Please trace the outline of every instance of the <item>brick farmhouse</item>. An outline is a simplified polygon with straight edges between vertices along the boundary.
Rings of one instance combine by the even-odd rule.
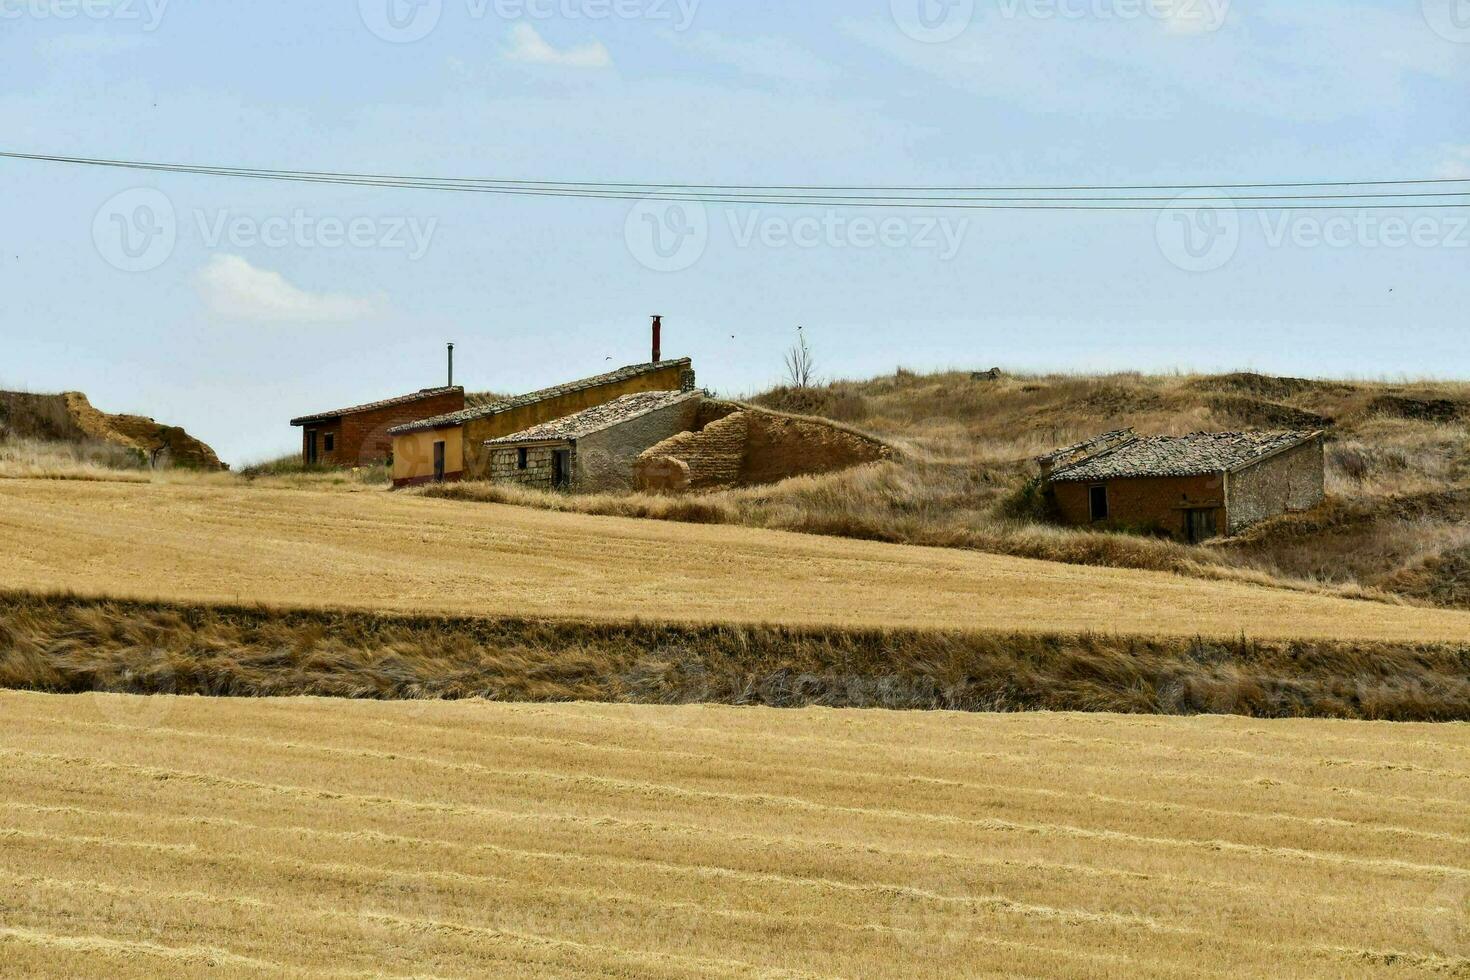
[[[1168,436],[1139,437],[1131,430],[1117,430],[1038,459],[1061,519],[1071,525],[1097,524],[1162,531],[1179,540],[1197,542],[1222,534],[1235,534],[1256,523],[1284,513],[1308,510],[1324,500],[1324,449],[1322,432],[1226,432]]]
[[[291,425],[302,428],[302,459],[305,464],[335,467],[364,466],[386,461],[391,457],[393,440],[389,432],[394,426],[464,409],[465,391],[460,387],[439,387],[359,405],[292,419]]]

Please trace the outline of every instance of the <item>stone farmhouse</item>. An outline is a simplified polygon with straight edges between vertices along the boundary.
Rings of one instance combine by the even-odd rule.
[[[293,419],[290,425],[302,428],[302,460],[304,464],[334,467],[366,466],[387,461],[392,453],[393,439],[389,432],[396,425],[464,409],[465,395],[463,388],[450,385]]]
[[[626,492],[634,489],[633,460],[651,446],[695,426],[703,393],[696,391],[653,391],[624,395],[606,403],[499,438],[485,441],[489,462],[488,478],[495,483],[514,483],[544,489],[565,489],[581,492]]]
[[[631,365],[607,373],[521,395],[406,423],[392,428],[393,480],[395,487],[449,480],[487,480],[491,478],[491,452],[486,443],[594,408],[624,396],[646,392],[693,392],[696,376],[688,358]]]
[[[1322,432],[1227,432],[1141,437],[1130,429],[1111,432],[1037,459],[1063,522],[1073,525],[1105,524],[1162,530],[1178,540],[1198,542],[1223,534],[1234,534],[1267,518],[1312,508],[1324,499],[1324,440]]]

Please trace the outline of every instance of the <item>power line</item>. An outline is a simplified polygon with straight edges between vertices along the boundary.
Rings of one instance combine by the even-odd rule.
[[[1458,188],[1470,185],[1470,179],[1442,178],[1437,179],[1199,185],[1076,185],[1037,187],[912,187],[791,185],[699,185],[611,182],[522,181],[499,178],[444,178],[324,171],[301,171],[164,163],[0,151],[0,158],[145,171],[350,186],[430,190],[522,196],[622,200],[650,200],[729,204],[793,205],[836,205],[855,207],[985,210],[1158,211],[1158,206],[1136,206],[1136,202],[1172,202],[1225,203],[1243,210],[1310,210],[1428,208],[1465,208],[1469,203],[1406,199],[1470,197],[1470,190],[1360,191],[1327,194],[1122,196],[1080,197],[1078,191],[1237,189],[1450,186]],[[874,193],[827,195],[780,193],[797,189],[875,192],[893,190],[893,194]],[[985,193],[1047,192],[1046,197],[976,196]],[[1332,204],[1256,204],[1252,201],[1337,201]],[[937,197],[936,193],[965,191],[967,196]],[[1357,203],[1405,198],[1404,203]]]

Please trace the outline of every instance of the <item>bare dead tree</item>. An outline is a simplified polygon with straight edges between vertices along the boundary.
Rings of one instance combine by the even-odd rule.
[[[788,351],[785,356],[785,365],[790,386],[803,389],[811,386],[814,379],[814,358],[807,341],[802,327],[798,326],[798,341]]]

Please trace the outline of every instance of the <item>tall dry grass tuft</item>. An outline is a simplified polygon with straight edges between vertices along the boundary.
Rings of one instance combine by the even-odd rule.
[[[590,701],[661,704],[706,703],[984,711],[1035,710],[1353,718],[1416,721],[1470,720],[1470,647],[1304,642],[1154,640],[1097,635],[1043,635],[564,622],[542,620],[387,617],[360,613],[196,606],[0,593],[0,687],[64,693],[90,691],[225,696],[312,696],[390,699],[488,699],[502,701]]]
[[[110,443],[82,439],[64,442],[11,437],[0,439],[0,478],[23,479],[148,482],[148,465],[138,452]]]

